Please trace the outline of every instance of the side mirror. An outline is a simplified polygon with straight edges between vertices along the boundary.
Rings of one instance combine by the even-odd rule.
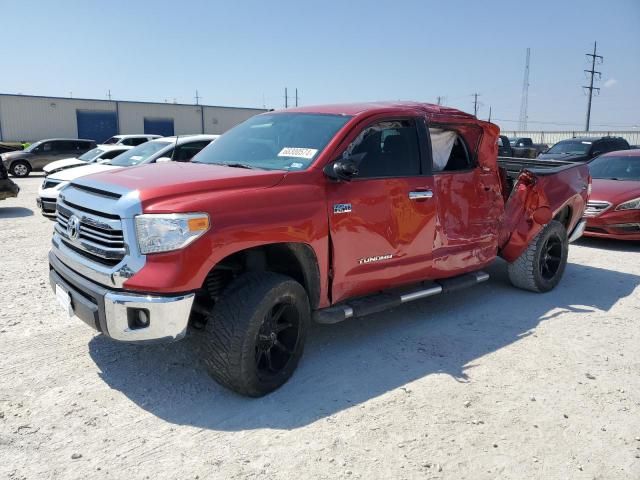
[[[168,157],[161,157],[156,160],[156,163],[163,163],[172,162],[172,159]]]
[[[354,162],[347,160],[337,160],[327,165],[323,170],[326,176],[335,180],[350,181],[353,177],[357,176],[359,171],[357,166]]]

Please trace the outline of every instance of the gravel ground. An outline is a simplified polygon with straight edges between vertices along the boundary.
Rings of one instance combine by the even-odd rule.
[[[17,180],[22,189],[19,198],[0,202],[0,289],[0,477],[9,479],[144,478],[156,479],[273,478],[620,479],[640,479],[640,244],[584,240],[572,246],[566,275],[557,290],[543,296],[516,290],[507,283],[505,264],[500,261],[490,269],[491,281],[453,296],[432,298],[385,313],[332,326],[314,326],[301,366],[290,382],[271,396],[255,400],[240,398],[210,380],[192,352],[193,338],[168,346],[141,347],[107,341],[76,319],[68,319],[57,305],[48,285],[47,253],[53,224],[39,215],[34,198],[41,177]]]

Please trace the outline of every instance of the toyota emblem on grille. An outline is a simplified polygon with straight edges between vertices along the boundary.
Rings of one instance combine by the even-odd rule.
[[[80,221],[75,215],[70,215],[67,225],[67,234],[70,239],[76,240],[79,235]]]

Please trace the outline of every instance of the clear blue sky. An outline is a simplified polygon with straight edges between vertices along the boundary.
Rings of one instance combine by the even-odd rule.
[[[435,102],[437,96],[445,96],[445,104],[472,112],[472,92],[481,93],[479,117],[486,118],[491,105],[493,117],[505,129],[516,127],[519,113],[526,47],[532,48],[529,100],[529,129],[583,128],[587,100],[580,86],[587,82],[583,69],[589,67],[584,53],[592,49],[595,40],[604,59],[600,96],[594,99],[592,129],[627,129],[640,124],[640,0],[468,1],[409,1],[381,2],[354,0],[293,1],[185,0],[179,2],[130,0],[92,1],[0,0],[3,67],[0,71],[0,92],[63,96],[105,98],[108,88],[116,99],[129,100],[193,102],[197,87],[205,103],[214,105],[283,107],[284,87],[298,88],[301,104],[403,99]]]

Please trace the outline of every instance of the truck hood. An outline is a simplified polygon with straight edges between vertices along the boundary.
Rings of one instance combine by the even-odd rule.
[[[74,157],[55,161],[46,165],[42,170],[47,174],[71,167],[76,165],[80,166],[87,165],[87,162],[78,159]]]
[[[94,174],[111,170],[121,170],[123,167],[114,166],[106,164],[91,164],[82,166],[74,168],[69,168],[52,174],[47,177],[52,180],[65,181],[71,181],[83,176]]]
[[[543,160],[555,160],[575,162],[583,162],[588,160],[590,158],[586,155],[582,154],[563,154],[545,153],[541,153],[538,157],[538,159]]]
[[[155,200],[165,199],[195,193],[229,190],[266,188],[276,185],[284,178],[287,172],[281,171],[254,170],[207,164],[172,162],[151,164],[105,172],[83,179],[82,183],[109,191],[111,186],[117,186],[116,190],[137,190],[141,201],[146,204]],[[69,170],[73,172],[85,168],[80,167]]]
[[[600,201],[607,201],[615,205],[640,197],[640,181],[626,180],[592,179],[592,192],[589,199]]]

